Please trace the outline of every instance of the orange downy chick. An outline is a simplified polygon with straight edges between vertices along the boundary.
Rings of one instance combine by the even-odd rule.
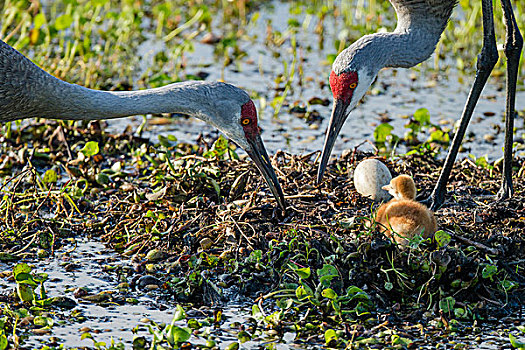
[[[424,238],[432,237],[437,229],[437,224],[433,213],[427,207],[420,203],[415,201],[416,193],[415,183],[411,177],[406,175],[401,175],[391,180],[390,184],[383,187],[386,190],[395,198],[384,204],[378,209],[375,221],[380,224],[378,229],[390,238],[395,240],[398,244],[407,245],[409,240],[419,234]]]

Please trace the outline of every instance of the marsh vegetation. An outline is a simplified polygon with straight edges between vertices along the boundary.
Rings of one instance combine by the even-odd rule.
[[[205,125],[180,115],[157,115],[110,123],[31,120],[1,126],[0,183],[0,347],[25,349],[94,348],[98,349],[197,348],[427,348],[524,347],[523,308],[525,256],[524,239],[525,218],[524,103],[523,79],[519,79],[514,170],[515,198],[499,205],[491,205],[501,174],[502,119],[504,108],[504,59],[499,63],[484,94],[452,176],[446,205],[436,213],[440,230],[434,240],[414,239],[407,249],[400,249],[369,225],[378,205],[356,193],[351,178],[357,162],[369,157],[381,159],[394,174],[412,174],[422,195],[429,194],[436,179],[472,78],[481,41],[479,2],[461,1],[432,59],[410,70],[385,70],[343,131],[337,155],[321,185],[315,185],[315,165],[330,112],[331,94],[327,83],[330,64],[338,52],[363,34],[394,28],[395,14],[387,1],[112,1],[106,0],[0,1],[0,37],[52,74],[64,80],[97,89],[118,90],[141,89],[189,79],[224,80],[246,89],[257,103],[263,135],[290,207],[283,217],[255,167],[236,146]],[[525,4],[515,2],[518,23],[525,23]],[[497,38],[503,38],[504,26],[497,20]],[[498,2],[495,17],[502,17]],[[525,76],[523,59],[520,76]]]

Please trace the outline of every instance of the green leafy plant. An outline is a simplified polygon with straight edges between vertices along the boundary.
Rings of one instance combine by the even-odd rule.
[[[183,307],[178,304],[171,324],[163,327],[154,323],[148,326],[149,332],[153,335],[152,346],[154,348],[160,346],[164,343],[166,343],[170,346],[173,347],[177,346],[186,341],[190,339],[192,333],[191,328],[187,327],[181,327],[176,325],[175,323],[182,320],[186,319],[186,314]]]
[[[94,141],[90,141],[85,144],[85,145],[80,151],[86,158],[91,157],[99,153],[99,147],[98,142]]]

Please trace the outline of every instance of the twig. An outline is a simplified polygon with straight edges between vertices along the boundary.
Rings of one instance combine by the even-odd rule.
[[[33,234],[31,239],[24,247],[17,251],[10,254],[16,255],[15,256],[20,254],[30,247],[35,240],[37,236],[38,231],[34,231],[36,232]]]
[[[481,243],[473,241],[469,239],[455,234],[449,231],[447,231],[451,236],[452,237],[463,242],[476,247],[489,253],[495,255],[499,255],[500,251],[494,248],[491,248]]]

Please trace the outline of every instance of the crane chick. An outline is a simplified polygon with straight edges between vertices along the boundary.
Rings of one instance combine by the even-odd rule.
[[[377,212],[375,221],[380,224],[380,231],[401,245],[407,245],[410,239],[419,234],[424,238],[432,237],[438,227],[433,213],[425,206],[415,201],[416,193],[415,183],[411,177],[406,175],[399,175],[391,180],[390,184],[382,187],[388,191],[394,198],[380,207]]]

